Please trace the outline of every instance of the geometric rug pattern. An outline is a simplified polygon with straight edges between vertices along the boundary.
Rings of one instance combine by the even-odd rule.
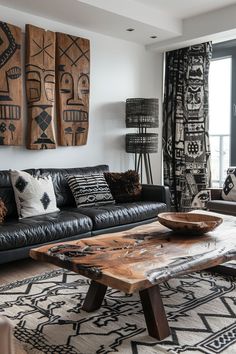
[[[161,284],[161,293],[171,331],[171,335],[162,342],[150,337],[147,333],[141,305],[138,294],[127,295],[109,287],[101,308],[91,313],[87,313],[81,309],[89,284],[89,280],[75,273],[66,270],[58,269],[44,274],[5,285],[0,287],[0,314],[7,316],[12,322],[14,326],[14,335],[22,344],[27,353],[68,354],[106,354],[110,353],[129,354],[149,354],[176,353],[195,354],[201,353],[210,354],[220,353],[229,354],[236,353],[236,279],[203,271],[182,276]]]

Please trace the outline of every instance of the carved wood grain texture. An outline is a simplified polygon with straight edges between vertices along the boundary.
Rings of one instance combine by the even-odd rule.
[[[56,149],[56,144],[54,128],[54,115],[55,93],[55,33],[30,25],[26,25],[26,88],[27,104],[28,126],[28,136],[27,147],[34,150],[45,149]]]
[[[81,240],[43,246],[30,252],[31,257],[35,259],[53,263],[61,267],[72,270],[105,285],[118,289],[127,293],[132,293],[166,281],[179,275],[213,267],[231,260],[236,259],[236,235],[235,231],[236,223],[236,218],[232,217],[227,217],[221,225],[213,231],[203,235],[199,236],[188,234],[175,234],[167,228],[158,222],[137,227],[133,229],[117,233],[103,235]]]
[[[89,103],[90,81],[90,42],[86,39],[61,33],[56,33],[56,70],[57,92],[57,108],[58,130],[58,145],[71,146],[85,145],[87,142],[89,123]]]
[[[21,58],[22,36],[21,29],[13,25],[4,22],[0,22],[0,145],[22,145],[23,141],[22,120],[22,69]]]

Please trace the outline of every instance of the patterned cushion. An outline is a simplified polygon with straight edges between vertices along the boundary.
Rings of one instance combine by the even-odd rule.
[[[89,175],[77,175],[73,176],[69,175],[66,177],[76,202],[77,207],[90,206],[95,206],[109,204],[114,204],[115,202],[113,198],[107,183],[103,175],[104,174],[93,174]]]
[[[104,175],[113,196],[116,202],[120,203],[137,201],[140,200],[142,189],[142,187],[139,181],[139,175],[136,171],[130,170],[127,171],[122,173],[117,173],[105,172]]]
[[[52,180],[50,176],[42,176],[32,177],[29,173],[22,171],[10,171],[11,180],[15,196],[18,214],[19,218],[24,218],[44,214],[55,212],[59,210],[56,204],[56,200]]]
[[[227,176],[223,186],[222,193],[222,199],[230,201],[236,201],[236,168],[229,168],[227,172]]]
[[[7,214],[7,209],[5,205],[5,204],[1,198],[0,199],[0,223],[4,223],[3,222]]]
[[[196,209],[207,209],[207,203],[210,199],[210,190],[204,189],[200,191],[193,197],[192,205],[191,203],[191,208]]]

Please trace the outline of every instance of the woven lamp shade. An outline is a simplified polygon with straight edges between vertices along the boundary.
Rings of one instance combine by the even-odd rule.
[[[152,98],[148,99],[140,98],[130,98],[126,100],[126,127],[130,128],[134,127],[139,128],[139,127],[146,128],[154,128],[159,126],[159,100]]]
[[[134,134],[126,134],[126,152],[129,153],[142,153],[146,154],[151,153],[156,153],[158,150],[158,134],[152,133],[148,133],[142,134],[138,133]]]

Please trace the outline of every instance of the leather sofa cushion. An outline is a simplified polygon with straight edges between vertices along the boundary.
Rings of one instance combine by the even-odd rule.
[[[108,171],[109,169],[107,165],[98,165],[98,166],[79,168],[56,169],[40,169],[40,174],[49,174],[52,178],[55,193],[58,207],[76,206],[74,198],[70,188],[66,179],[66,175],[82,175],[98,173],[102,173]]]
[[[52,176],[55,194],[56,194],[57,205],[59,208],[67,206],[75,206],[74,198],[71,191],[65,178],[66,175],[71,174],[75,175],[80,174],[85,174],[100,173],[107,172],[109,169],[108,165],[97,165],[99,166],[86,167],[82,168],[54,169],[47,168],[43,169],[29,169],[23,170],[34,176],[40,174],[48,174]],[[7,217],[17,217],[17,211],[14,194],[10,178],[9,170],[0,170],[0,197],[4,202],[8,210]]]
[[[54,240],[65,238],[81,234],[91,231],[93,225],[90,218],[78,212],[77,208],[70,208],[72,209],[67,209],[45,215],[31,217],[19,220],[15,219],[10,219],[0,225],[0,250],[6,250],[53,241]]]
[[[231,201],[217,200],[212,200],[207,203],[207,209],[210,211],[236,216],[236,202]]]
[[[141,202],[136,202],[102,206],[89,208],[85,207],[79,208],[80,212],[88,216],[92,219],[93,223],[93,230],[103,229],[119,225],[126,224],[134,223],[140,221],[152,218],[157,217],[158,213],[167,211],[165,203],[139,201]]]

